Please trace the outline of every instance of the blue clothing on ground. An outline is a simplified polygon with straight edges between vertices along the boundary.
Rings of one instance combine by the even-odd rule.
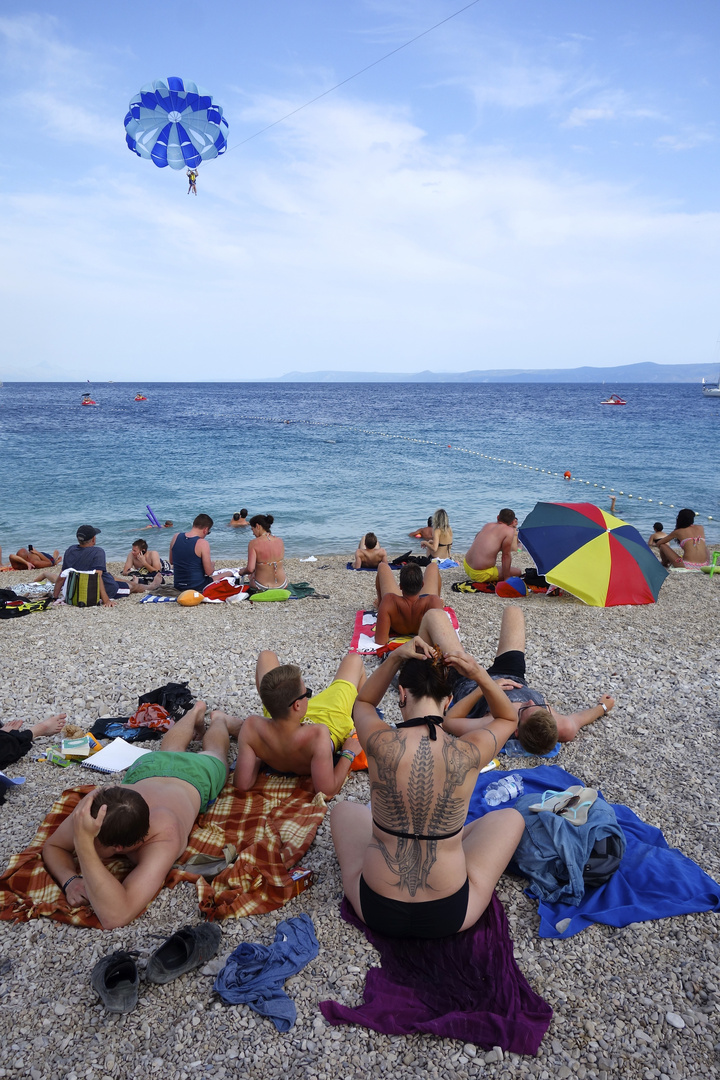
[[[74,544],[65,551],[62,564],[62,571],[69,569],[85,572],[89,572],[97,570],[101,571],[104,585],[109,599],[116,599],[120,585],[106,569],[106,558],[104,549],[95,545],[85,546]]]
[[[188,537],[185,533],[177,533],[172,548],[172,557],[174,573],[174,587],[181,591],[192,589],[201,592],[213,579],[206,575],[203,569],[201,557],[194,552],[199,536]]]
[[[720,886],[693,862],[678,850],[669,848],[660,830],[643,822],[623,804],[611,804],[626,840],[627,847],[619,868],[607,883],[597,888],[587,889],[579,906],[539,901],[540,937],[570,938],[592,922],[623,928],[633,922],[707,911],[720,911]],[[543,765],[534,769],[518,770],[523,778],[526,792],[538,796],[550,789],[561,791],[584,781],[553,765]],[[491,811],[483,799],[486,787],[500,776],[509,774],[493,771],[480,775],[470,802],[467,823]]]
[[[307,914],[280,922],[277,928],[274,945],[270,946],[242,943],[229,957],[225,967],[217,976],[213,988],[227,1004],[247,1003],[252,1009],[273,1022],[279,1031],[286,1032],[294,1025],[296,1018],[296,1006],[283,989],[284,982],[299,971],[319,954],[319,946],[312,921]]]
[[[620,845],[619,854],[624,854],[626,847],[625,839],[613,809],[604,799],[598,798],[591,808],[586,823],[576,825],[563,816],[548,812],[533,812],[529,807],[539,801],[535,793],[522,795],[513,805],[523,816],[526,828],[510,863],[510,870],[528,878],[530,882],[527,894],[552,903],[561,900],[576,907],[580,904],[586,891],[583,872],[596,841],[612,836],[616,837]]]

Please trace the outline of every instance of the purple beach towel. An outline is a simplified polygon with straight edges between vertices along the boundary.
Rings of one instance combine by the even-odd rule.
[[[498,1045],[508,1052],[527,1055],[536,1053],[553,1016],[550,1006],[532,989],[516,964],[504,909],[494,893],[489,907],[474,927],[452,937],[430,940],[387,938],[369,929],[357,916],[345,898],[340,909],[344,919],[360,929],[380,953],[382,966],[368,969],[362,1006],[351,1008],[334,1001],[320,1002],[321,1013],[330,1024],[356,1023],[385,1034],[423,1033],[472,1043],[488,1049]]]

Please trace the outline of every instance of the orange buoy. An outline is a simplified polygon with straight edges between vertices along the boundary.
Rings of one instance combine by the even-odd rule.
[[[566,470],[563,475],[565,480],[570,480],[572,479],[572,475],[570,471]]]

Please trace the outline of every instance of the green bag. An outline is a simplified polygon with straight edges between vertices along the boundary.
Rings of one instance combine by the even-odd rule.
[[[65,595],[65,603],[71,606],[85,607],[98,606],[103,603],[100,591],[100,573],[95,571],[85,572],[70,570],[67,575]]]

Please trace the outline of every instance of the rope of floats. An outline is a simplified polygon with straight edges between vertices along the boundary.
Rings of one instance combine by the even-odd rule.
[[[441,443],[435,440],[416,438],[404,435],[362,428],[358,426],[335,421],[316,421],[264,416],[247,416],[242,419],[284,424],[333,428],[341,427],[349,431],[355,431],[373,436],[435,447],[482,458],[488,461],[514,466],[543,474],[548,477],[557,477],[571,483],[588,486],[607,492],[616,497],[621,496],[654,506],[676,509],[677,505],[666,501],[631,494],[621,489],[573,476],[570,470],[559,471],[526,464],[513,460],[487,454],[473,449]],[[696,516],[711,521],[715,520],[713,515],[696,512]]]

